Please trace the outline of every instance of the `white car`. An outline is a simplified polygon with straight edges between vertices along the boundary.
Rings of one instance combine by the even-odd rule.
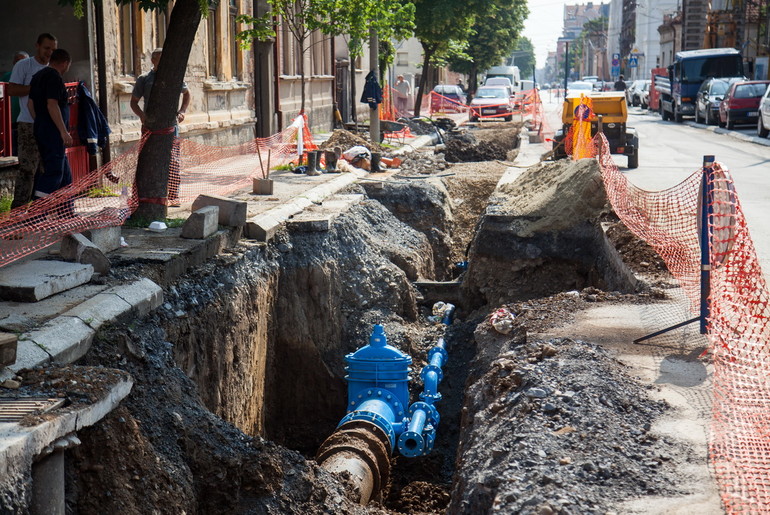
[[[567,83],[567,96],[579,96],[582,94],[589,94],[593,89],[593,83],[586,81],[576,81]]]

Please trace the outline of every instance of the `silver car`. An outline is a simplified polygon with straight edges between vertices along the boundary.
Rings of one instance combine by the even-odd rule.
[[[758,136],[763,138],[767,137],[770,132],[770,86],[765,92],[760,101],[758,112],[757,133]]]

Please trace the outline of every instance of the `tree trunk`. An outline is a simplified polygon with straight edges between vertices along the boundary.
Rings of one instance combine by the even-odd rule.
[[[469,77],[469,82],[467,92],[467,96],[470,97],[471,95],[475,96],[476,91],[478,87],[478,66],[476,62],[472,62]],[[468,98],[469,103],[471,98]]]
[[[350,80],[351,94],[350,98],[351,104],[351,120],[355,123],[357,123],[357,108],[358,102],[356,92],[356,73],[355,58],[348,47],[349,52],[350,70]]]
[[[147,130],[158,131],[175,127],[182,86],[189,56],[201,18],[200,4],[198,0],[177,0],[171,13],[167,35],[150,97],[145,107]],[[151,134],[140,152],[137,166],[136,185],[139,202],[138,210],[133,215],[138,219],[156,220],[165,218],[167,214],[166,200],[168,193],[168,180],[174,134],[172,130],[165,134]]]
[[[428,82],[428,75],[430,71],[430,62],[437,46],[433,45],[427,46],[423,44],[424,59],[418,92],[415,98],[414,113],[414,117],[419,117],[422,99],[425,87]]]

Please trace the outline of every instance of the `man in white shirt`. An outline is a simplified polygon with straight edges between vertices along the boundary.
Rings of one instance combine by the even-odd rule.
[[[38,147],[33,131],[33,119],[28,108],[28,98],[32,77],[39,71],[48,66],[49,60],[52,53],[57,47],[57,39],[49,33],[43,33],[37,38],[35,55],[17,62],[14,66],[9,80],[8,91],[9,95],[21,97],[19,102],[20,110],[18,120],[18,139],[19,171],[16,182],[12,209],[25,204],[31,200],[34,187],[35,174],[43,172],[42,163]]]
[[[395,105],[398,116],[404,116],[408,115],[408,107],[409,97],[411,93],[411,87],[409,82],[405,81],[403,75],[398,75],[394,87],[396,91],[395,100]]]

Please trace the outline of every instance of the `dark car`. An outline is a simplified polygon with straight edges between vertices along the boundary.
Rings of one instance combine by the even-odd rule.
[[[732,83],[719,106],[719,123],[720,127],[734,128],[736,124],[757,124],[759,104],[762,97],[766,91],[770,81],[765,80],[763,81],[741,81]]]
[[[466,96],[462,89],[456,85],[450,85],[440,84],[434,87],[433,91],[436,95],[431,95],[431,110],[434,112],[459,112],[464,111],[466,103]]]
[[[717,125],[719,117],[719,106],[731,83],[746,80],[741,78],[709,78],[703,82],[698,91],[695,102],[695,122],[700,124],[702,120],[709,125]]]

